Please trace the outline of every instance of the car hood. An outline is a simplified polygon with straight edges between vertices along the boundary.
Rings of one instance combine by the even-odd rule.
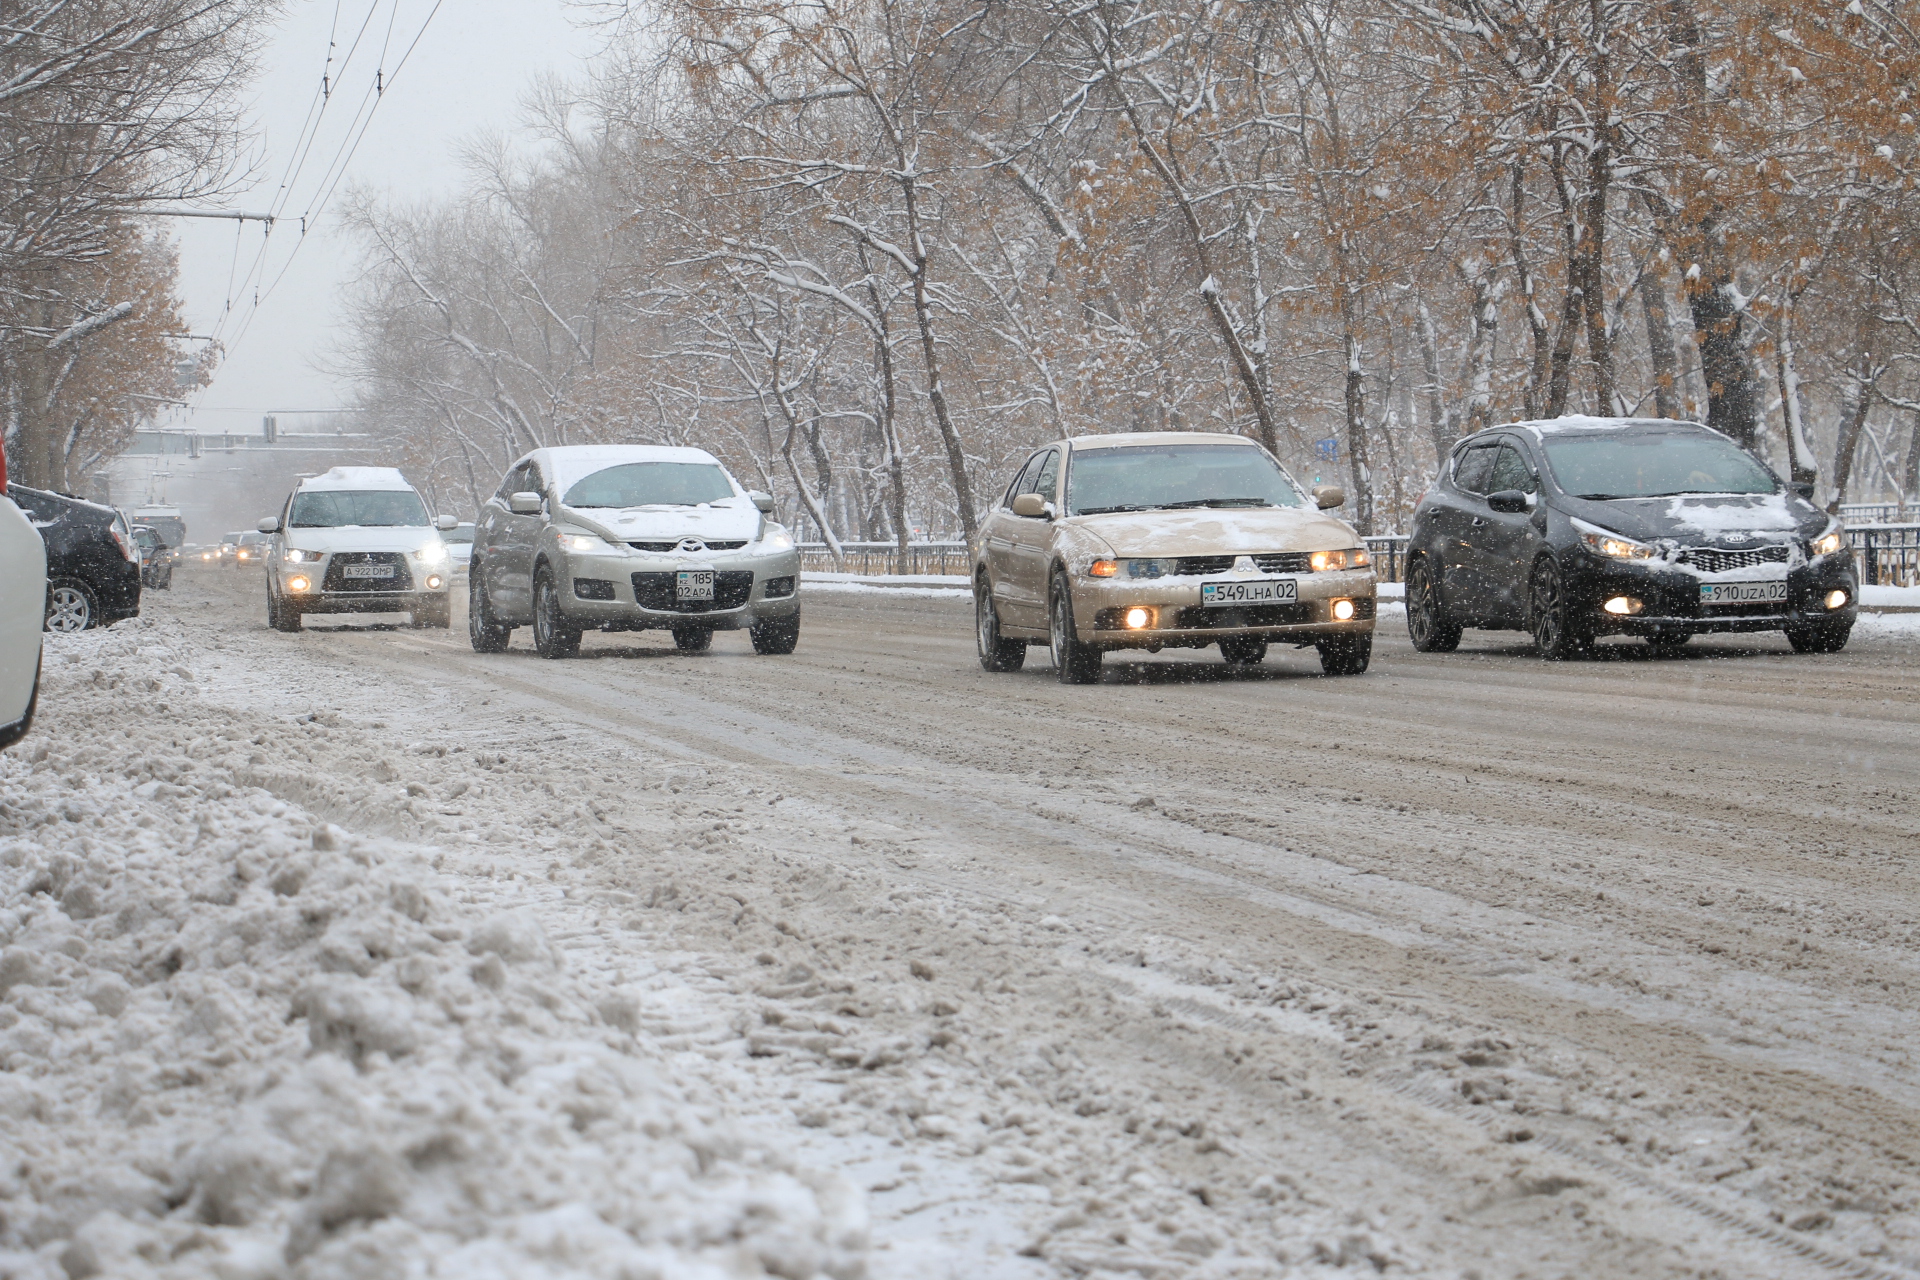
[[[591,530],[612,542],[653,541],[678,541],[689,536],[706,541],[752,540],[759,532],[762,514],[745,499],[736,499],[741,505],[719,504],[693,507],[675,506],[647,506],[621,509],[597,508],[582,510],[562,506],[557,524],[563,520]]]
[[[1569,499],[1565,505],[1569,513],[1612,532],[1648,543],[1669,541],[1690,546],[1737,547],[1808,540],[1818,536],[1828,524],[1829,516],[1795,493],[1784,491],[1770,495],[1688,495],[1604,501]]]
[[[428,527],[375,527],[352,526],[332,528],[300,528],[288,530],[285,536],[286,545],[294,549],[328,552],[411,552],[439,541],[438,531]]]
[[[1348,523],[1313,508],[1204,509],[1122,512],[1068,517],[1060,524],[1100,538],[1118,556],[1173,556],[1331,550],[1361,545],[1359,537]]]

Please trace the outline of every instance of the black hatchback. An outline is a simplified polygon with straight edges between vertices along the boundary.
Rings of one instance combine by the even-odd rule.
[[[135,616],[139,613],[142,573],[139,552],[123,516],[115,509],[60,494],[9,484],[7,494],[38,529],[45,543],[47,563],[46,629],[56,631],[78,631]]]
[[[1797,652],[1835,652],[1844,647],[1857,615],[1857,580],[1843,526],[1811,502],[1809,488],[1783,484],[1762,462],[1719,431],[1681,421],[1573,417],[1492,427],[1462,440],[1415,511],[1409,540],[1405,590],[1409,632],[1416,649],[1429,652],[1454,650],[1465,627],[1529,631],[1541,655],[1560,659],[1583,652],[1602,634],[1640,636],[1657,648],[1677,648],[1697,633],[1783,631]]]

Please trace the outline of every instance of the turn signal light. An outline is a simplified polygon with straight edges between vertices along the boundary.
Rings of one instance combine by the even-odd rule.
[[[1354,601],[1348,599],[1338,599],[1333,601],[1331,610],[1333,618],[1340,621],[1350,620],[1354,617],[1355,611]]]
[[[1151,626],[1154,620],[1154,614],[1152,610],[1142,607],[1134,607],[1127,610],[1123,617],[1124,625],[1129,629],[1145,629]]]
[[[1118,561],[1109,559],[1101,559],[1092,562],[1088,570],[1089,575],[1095,577],[1112,577],[1117,575],[1120,567]]]
[[[1849,595],[1846,591],[1837,589],[1828,593],[1825,599],[1826,607],[1831,610],[1842,608],[1848,603]]]
[[[1644,608],[1643,602],[1636,598],[1621,596],[1608,599],[1603,605],[1603,609],[1610,614],[1618,616],[1626,616],[1639,614]]]
[[[306,576],[296,576],[286,579],[286,586],[288,590],[296,592],[304,592],[310,589],[311,585],[310,581]]]

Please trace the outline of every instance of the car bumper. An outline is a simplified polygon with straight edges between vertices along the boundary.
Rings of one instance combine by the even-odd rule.
[[[799,611],[799,555],[789,550],[771,555],[568,555],[559,574],[564,611],[571,622],[582,627],[610,631],[698,627],[717,631],[747,628],[759,622],[792,617]],[[715,600],[678,602],[672,590],[673,575],[689,569],[712,570],[715,575]]]
[[[412,612],[417,609],[447,607],[450,587],[455,576],[450,565],[407,566],[412,581],[405,590],[384,590],[376,588],[328,589],[326,583],[328,562],[314,562],[310,570],[302,566],[278,566],[273,570],[276,590],[282,599],[307,614],[344,613]],[[305,589],[296,588],[293,581],[298,578],[313,584]]]
[[[1305,643],[1324,636],[1371,633],[1376,615],[1376,577],[1369,569],[1302,574],[1228,573],[1207,576],[1207,581],[1258,581],[1290,576],[1296,583],[1297,600],[1283,605],[1203,606],[1199,578],[1116,581],[1084,578],[1073,584],[1074,619],[1082,641],[1106,648],[1202,647],[1236,635]],[[1148,626],[1136,628],[1125,626],[1126,613],[1135,607],[1149,610]],[[1340,619],[1334,611],[1343,600],[1352,606],[1352,616]]]
[[[1643,565],[1587,559],[1570,583],[1577,608],[1592,619],[1595,635],[1701,634],[1768,631],[1819,624],[1852,623],[1858,614],[1858,583],[1850,557],[1840,553],[1790,568],[1785,577],[1787,599],[1777,603],[1706,606],[1699,602],[1702,581],[1728,580],[1725,574],[1710,580],[1664,564]],[[1604,602],[1622,596],[1640,602],[1640,612],[1626,615],[1607,613]],[[1834,591],[1844,592],[1846,599],[1838,608],[1828,606],[1825,599]],[[1752,580],[1770,581],[1764,574],[1756,572]]]

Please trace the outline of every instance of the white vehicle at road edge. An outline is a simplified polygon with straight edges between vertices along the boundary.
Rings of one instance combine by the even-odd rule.
[[[415,627],[449,627],[451,622],[449,586],[454,575],[450,556],[441,534],[458,524],[453,516],[430,517],[425,502],[398,469],[381,467],[338,466],[301,482],[290,495],[281,515],[261,520],[259,530],[272,536],[266,560],[267,621],[276,631],[298,631],[306,614],[409,612]]]
[[[36,708],[42,650],[43,604],[47,596],[46,553],[43,536],[5,493],[4,463],[0,463],[0,601],[31,602],[31,606],[0,610],[0,749],[15,743],[29,731]]]

